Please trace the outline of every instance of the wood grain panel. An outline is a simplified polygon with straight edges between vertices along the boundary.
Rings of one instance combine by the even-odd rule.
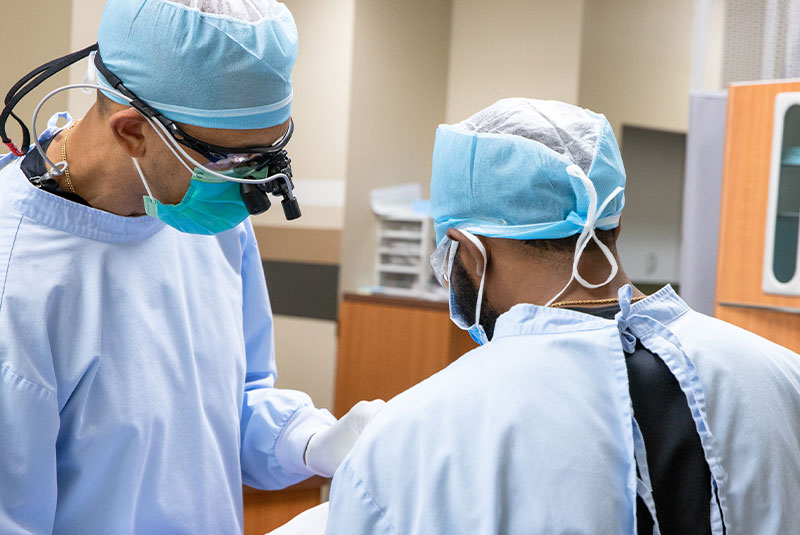
[[[275,491],[264,491],[245,486],[243,488],[244,522],[244,535],[262,535],[284,524],[302,512],[321,503],[321,486],[326,479],[315,477],[283,490]]]
[[[762,290],[762,273],[769,179],[775,95],[782,92],[800,91],[800,82],[775,83],[731,86],[729,90],[722,192],[719,248],[717,272],[716,301],[779,306],[800,307],[800,298],[765,294]],[[718,306],[714,315],[724,314]]]
[[[783,312],[762,310],[745,309],[728,307],[717,307],[717,317],[755,333],[795,352],[800,352],[800,315]]]
[[[253,224],[254,232],[262,259],[269,260],[303,263],[340,264],[340,230],[278,227],[271,227]]]
[[[475,347],[468,334],[454,326],[450,320],[446,307],[432,307],[422,302],[418,307],[408,302],[389,304],[379,298],[374,301],[346,296],[340,305],[339,336],[335,401],[335,414],[340,417],[359,400],[377,398],[390,399],[445,367],[465,352]]]

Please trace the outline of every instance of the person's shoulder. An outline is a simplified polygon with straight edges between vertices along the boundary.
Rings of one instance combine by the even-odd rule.
[[[800,381],[800,355],[789,349],[750,331],[717,318],[711,317],[691,310],[679,320],[669,326],[675,333],[687,352],[701,369],[708,372],[712,371],[739,376],[772,376],[779,368],[782,373],[788,373]]]
[[[0,161],[0,189],[5,192],[0,195],[0,295],[2,295],[7,278],[6,275],[11,256],[11,252],[18,237],[19,230],[23,217],[21,213],[13,206],[14,194],[9,192],[8,183],[12,179],[11,174],[15,172],[20,173],[18,165],[13,165],[13,161],[8,161],[8,157],[2,157]]]
[[[368,426],[357,445],[365,453],[369,451],[370,455],[388,459],[412,443],[438,440],[443,425],[452,426],[451,430],[468,432],[469,424],[459,419],[469,420],[470,411],[477,410],[486,404],[484,397],[486,386],[482,379],[486,379],[487,369],[491,364],[493,343],[471,350],[445,368],[389,400],[384,408]],[[497,375],[503,371],[494,370]]]
[[[761,350],[771,350],[779,352],[792,352],[788,349],[765,338],[753,332],[718,318],[712,317],[690,309],[681,319],[678,325],[683,334],[689,334],[700,342],[704,342],[716,346],[720,346],[732,349],[745,351],[757,348]]]
[[[0,217],[8,213],[13,212],[19,215],[19,211],[12,208],[17,197],[17,183],[20,179],[19,175],[23,175],[19,165],[19,158],[11,158],[10,155],[2,155],[0,158],[0,193]]]

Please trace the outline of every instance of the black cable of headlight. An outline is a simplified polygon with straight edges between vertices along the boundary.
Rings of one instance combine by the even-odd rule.
[[[5,96],[3,109],[0,113],[0,139],[11,151],[15,156],[23,156],[30,145],[30,132],[23,120],[13,113],[13,109],[22,98],[48,78],[76,62],[86,57],[93,52],[98,50],[98,44],[96,43],[79,51],[71,53],[46,63],[31,71],[16,83]],[[22,142],[20,146],[15,145],[7,134],[6,125],[9,117],[13,117],[20,126],[22,133]]]

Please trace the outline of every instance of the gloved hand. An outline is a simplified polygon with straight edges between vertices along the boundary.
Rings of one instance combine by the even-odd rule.
[[[324,477],[331,477],[349,452],[370,420],[382,409],[385,404],[384,400],[374,400],[372,401],[361,401],[353,406],[350,411],[330,427],[311,436],[307,445],[304,459],[307,467],[313,472]]]

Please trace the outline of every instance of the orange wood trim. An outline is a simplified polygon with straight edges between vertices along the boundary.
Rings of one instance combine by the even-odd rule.
[[[438,301],[381,294],[366,294],[346,293],[343,297],[344,301],[370,303],[409,307],[425,309],[442,310],[448,310],[448,303],[443,301]]]
[[[313,486],[295,486],[279,491],[261,491],[245,487],[243,498],[244,520],[244,535],[262,535],[279,527],[304,511],[321,503],[321,496],[320,487]]]
[[[718,306],[715,310],[715,316],[729,322],[760,335],[769,340],[796,352],[800,352],[800,315],[783,312]]]
[[[380,398],[388,400],[442,369],[464,353],[475,346],[468,334],[451,323],[446,306],[433,308],[429,303],[390,299],[364,299],[359,296],[349,296],[340,304],[339,319],[339,339],[335,395],[335,415],[342,416],[359,400]]]
[[[729,90],[724,161],[716,291],[716,302],[723,301],[787,307],[800,307],[800,297],[780,296],[762,292],[762,273],[768,193],[775,97],[778,93],[800,91],[800,82],[782,82],[780,83],[731,86]],[[724,314],[718,307],[717,312],[728,317],[744,317],[739,314]],[[767,331],[756,331],[769,339]]]

